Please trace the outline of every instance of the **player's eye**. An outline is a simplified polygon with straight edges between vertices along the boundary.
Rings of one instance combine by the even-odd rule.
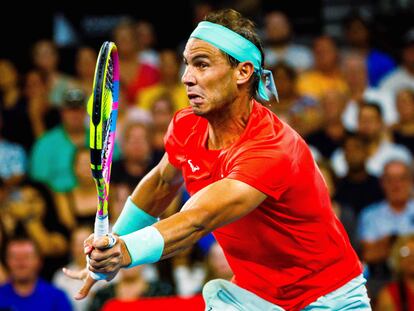
[[[198,67],[202,69],[204,69],[208,67],[208,64],[205,62],[199,62],[195,65]]]

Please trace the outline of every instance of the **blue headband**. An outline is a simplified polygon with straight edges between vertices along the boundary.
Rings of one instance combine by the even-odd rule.
[[[211,44],[234,58],[240,62],[250,62],[254,65],[255,72],[259,77],[259,82],[257,92],[258,96],[264,100],[269,101],[268,92],[272,93],[278,100],[278,95],[271,70],[262,69],[262,59],[260,50],[250,41],[237,33],[221,25],[205,21],[204,21],[199,23],[197,27],[190,36],[202,40]],[[262,80],[262,74],[266,80],[264,84]]]

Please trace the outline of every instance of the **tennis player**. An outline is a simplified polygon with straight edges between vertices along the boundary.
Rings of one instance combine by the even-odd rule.
[[[341,224],[332,211],[326,185],[304,140],[291,128],[258,102],[269,100],[269,89],[275,91],[273,79],[263,67],[264,56],[261,44],[252,23],[233,10],[223,10],[208,15],[191,34],[184,51],[186,67],[182,80],[186,87],[191,106],[176,113],[165,137],[166,153],[161,161],[138,185],[126,203],[122,212],[113,229],[116,234],[116,244],[108,249],[109,238],[105,237],[94,242],[90,239],[86,241],[86,251],[90,258],[89,270],[113,277],[121,267],[129,267],[158,261],[171,256],[189,247],[208,232],[213,232],[224,251],[234,274],[233,281],[213,280],[205,285],[203,292],[207,310],[367,310],[371,310],[360,263]],[[179,213],[160,221],[157,220],[184,182],[191,196]],[[89,278],[78,294],[77,299],[85,298],[94,282]],[[78,276],[72,271],[67,271],[67,275]]]

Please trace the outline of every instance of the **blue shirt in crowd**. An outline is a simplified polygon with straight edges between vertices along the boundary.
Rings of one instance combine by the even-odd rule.
[[[404,210],[399,212],[393,210],[387,201],[382,201],[371,205],[363,209],[360,216],[359,228],[358,228],[360,239],[369,242],[373,242],[385,237],[395,235],[405,235],[414,233],[414,200],[410,200]]]
[[[39,279],[32,294],[26,297],[22,297],[17,294],[10,283],[7,283],[0,287],[0,310],[26,311],[27,310],[58,311],[71,311],[72,307],[65,293],[61,290],[43,280]]]

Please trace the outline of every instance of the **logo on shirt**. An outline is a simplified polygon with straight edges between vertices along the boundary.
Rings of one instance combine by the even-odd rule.
[[[193,173],[199,170],[200,170],[199,166],[193,164],[192,161],[193,160],[187,160],[188,163]]]

